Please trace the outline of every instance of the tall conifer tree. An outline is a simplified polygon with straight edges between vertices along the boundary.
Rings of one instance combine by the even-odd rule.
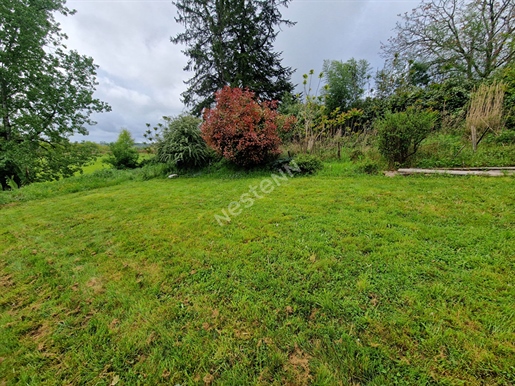
[[[225,86],[247,88],[256,93],[257,98],[268,100],[279,99],[284,93],[294,90],[290,80],[293,70],[282,65],[281,53],[274,51],[273,44],[277,37],[280,25],[293,26],[293,22],[283,19],[279,7],[287,7],[290,0],[178,0],[172,3],[177,7],[178,15],[175,21],[185,26],[185,31],[171,38],[172,43],[186,45],[184,52],[189,59],[185,71],[193,71],[193,77],[187,81],[188,89],[182,94],[184,103],[191,108],[194,115],[200,115],[203,109],[213,104],[215,92]]]

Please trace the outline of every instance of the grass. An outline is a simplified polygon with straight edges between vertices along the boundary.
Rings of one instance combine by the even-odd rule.
[[[490,167],[515,166],[515,138],[511,131],[504,131],[502,135],[496,136],[492,135],[487,135],[483,141],[478,145],[476,153],[473,150],[470,141],[458,135],[440,134],[434,134],[425,140],[418,153],[412,161],[413,166],[426,168],[441,167]],[[502,141],[504,137],[507,141]]]
[[[95,161],[90,164],[83,167],[82,170],[83,173],[77,172],[76,175],[86,174],[90,174],[97,171],[112,168],[112,166],[106,163],[108,157],[107,153],[96,158]],[[150,153],[143,152],[139,152],[139,163],[151,157]]]
[[[0,194],[8,204],[0,207],[0,384],[99,384],[109,385],[162,384],[385,385],[510,385],[515,383],[515,314],[513,307],[515,264],[514,178],[387,177],[344,174],[346,166],[332,162],[317,176],[292,178],[221,227],[213,217],[261,181],[267,174],[216,175],[144,181],[118,175],[118,183],[94,185],[74,192],[63,181],[60,189],[24,196],[22,201]],[[81,180],[69,180],[78,186]]]
[[[82,174],[89,174],[99,170],[112,168],[111,167],[111,166],[105,163],[106,158],[108,157],[105,155],[96,158],[95,162],[92,163],[82,168],[83,173]],[[80,175],[81,173],[77,171],[76,175]]]

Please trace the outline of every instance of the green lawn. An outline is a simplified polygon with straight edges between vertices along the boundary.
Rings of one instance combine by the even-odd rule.
[[[485,178],[349,176],[340,177],[335,163],[318,176],[289,179],[249,207],[222,227],[214,217],[263,180],[265,174],[236,178],[204,177],[135,181],[74,193],[55,192],[50,197],[0,205],[0,384],[175,385],[205,384],[234,385],[392,385],[514,385],[515,373],[515,178]]]
[[[98,157],[97,157],[95,161],[92,163],[82,168],[83,172],[83,174],[89,174],[99,170],[112,168],[112,166],[104,162],[109,157],[106,155],[102,155]],[[147,153],[140,153],[139,156],[139,160],[140,162],[151,157],[151,155]],[[82,173],[78,172],[77,171],[76,175],[80,175]]]
[[[105,163],[105,159],[107,159],[107,156],[103,155],[105,156],[100,156],[96,158],[96,160],[92,163],[82,168],[83,172],[83,174],[88,174],[98,170],[109,168],[111,168],[111,166],[110,165]],[[80,173],[76,173],[76,175],[80,175]]]

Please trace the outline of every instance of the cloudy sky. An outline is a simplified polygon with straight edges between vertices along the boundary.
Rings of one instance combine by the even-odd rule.
[[[146,123],[157,124],[163,115],[176,115],[186,110],[180,100],[180,95],[185,89],[184,81],[192,75],[183,71],[187,58],[180,52],[184,47],[171,44],[170,38],[184,28],[173,21],[176,11],[170,0],[68,0],[67,6],[77,10],[76,15],[58,18],[64,31],[69,37],[67,45],[85,55],[92,56],[99,67],[96,97],[112,105],[112,112],[100,114],[94,117],[98,124],[89,128],[90,136],[75,136],[73,140],[114,141],[123,127],[129,129],[137,141],[142,141]],[[298,23],[292,27],[284,27],[275,44],[277,51],[283,52],[283,64],[297,70],[291,80],[296,84],[302,84],[302,75],[310,70],[321,71],[323,59],[346,60],[352,58],[368,60],[375,69],[382,67],[383,61],[379,56],[380,42],[385,42],[391,34],[400,13],[408,12],[419,4],[419,0],[293,0],[289,7],[282,10],[283,16]]]

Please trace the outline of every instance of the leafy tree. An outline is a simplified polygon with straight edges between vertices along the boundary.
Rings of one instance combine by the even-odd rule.
[[[357,106],[359,101],[364,98],[366,89],[367,82],[371,79],[370,73],[371,69],[370,64],[365,60],[356,60],[353,58],[345,62],[334,60],[324,60],[323,71],[325,76],[325,80],[328,87],[324,92],[326,98],[325,102],[330,112],[338,108],[344,111]]]
[[[112,165],[115,169],[129,169],[138,167],[138,161],[139,155],[137,150],[135,147],[135,142],[131,134],[127,129],[123,129],[120,133],[117,141],[109,145],[110,155],[105,162]]]
[[[461,126],[465,117],[471,93],[475,86],[476,82],[472,80],[462,79],[455,77],[450,77],[437,82],[432,80],[426,85],[413,79],[424,79],[426,65],[421,65],[420,70],[410,70],[401,77],[391,76],[382,70],[379,74],[381,79],[376,78],[377,92],[372,105],[376,111],[376,117],[383,117],[385,111],[402,112],[411,107],[421,110],[430,109],[439,113],[437,127],[457,128]]]
[[[262,164],[270,158],[280,154],[279,147],[281,143],[278,133],[278,124],[289,126],[292,122],[282,120],[276,109],[276,102],[258,102],[255,98],[255,94],[250,91],[226,86],[216,94],[216,106],[212,109],[205,109],[204,114],[204,121],[201,127],[203,137],[207,144],[220,155],[240,166],[248,167]]]
[[[390,58],[387,60],[383,69],[377,71],[375,78],[376,87],[375,92],[375,96],[379,98],[387,98],[399,90],[404,91],[416,88],[423,89],[429,85],[435,83],[436,79],[430,71],[430,64],[412,60],[405,61],[396,53],[392,59]]]
[[[91,57],[81,56],[75,51],[68,51],[63,43],[66,38],[55,19],[54,14],[70,15],[75,13],[64,6],[65,0],[2,0],[0,5],[0,182],[5,189],[7,178],[11,178],[19,185],[43,179],[56,179],[67,175],[88,161],[89,155],[84,158],[69,155],[73,146],[68,139],[73,133],[88,134],[85,125],[92,124],[90,113],[110,110],[106,104],[92,97],[96,84],[96,68]]]
[[[487,79],[499,68],[503,67],[515,59],[515,2],[511,0],[424,0],[410,14],[406,13],[402,16],[402,23],[397,23],[396,29],[397,35],[389,40],[389,43],[382,47],[383,53],[391,64],[396,61],[407,66],[416,61],[428,65],[427,70],[438,76],[445,77],[456,76],[471,79]]]
[[[164,117],[167,124],[156,143],[157,153],[156,157],[159,162],[173,165],[181,169],[188,169],[205,166],[210,160],[213,154],[202,137],[200,129],[201,119],[190,115],[181,115],[177,117]]]
[[[2,188],[6,189],[9,185],[6,180],[13,180],[18,187],[31,181],[30,182],[56,180],[65,177],[69,177],[78,172],[82,174],[82,167],[93,161],[100,153],[98,144],[90,142],[74,143],[67,140],[57,143],[52,143],[42,142],[35,146],[28,141],[21,142],[16,146],[8,146],[6,141],[2,142],[5,146],[0,154],[0,174],[2,177]],[[17,168],[16,165],[23,165],[23,168]],[[17,160],[15,165],[12,160]],[[22,174],[15,174],[16,171]]]
[[[188,89],[182,94],[184,103],[192,108],[193,114],[199,116],[204,108],[210,107],[214,101],[214,93],[225,86],[247,88],[255,92],[257,97],[263,100],[277,100],[286,92],[294,90],[290,80],[293,69],[281,65],[281,53],[274,52],[273,45],[279,31],[278,27],[282,25],[294,25],[291,21],[283,19],[278,7],[287,6],[290,0],[177,0],[172,3],[177,7],[178,16],[175,20],[185,26],[185,32],[180,33],[171,39],[174,44],[186,44],[184,52],[189,59],[185,71],[193,71],[193,77],[187,81]]]

